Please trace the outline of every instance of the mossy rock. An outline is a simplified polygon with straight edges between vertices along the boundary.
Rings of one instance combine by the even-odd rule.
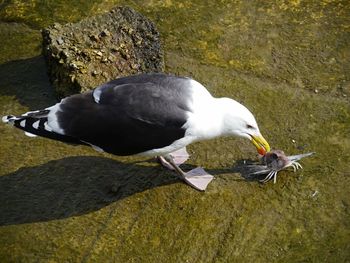
[[[77,23],[69,23],[65,25],[61,25],[57,23],[42,31],[43,39],[43,52],[46,58],[50,78],[59,97],[64,97],[75,93],[84,92],[112,79],[123,76],[145,72],[160,72],[164,70],[163,55],[160,42],[159,34],[154,23],[139,13],[128,7],[116,7],[109,12],[89,18],[83,20]]]

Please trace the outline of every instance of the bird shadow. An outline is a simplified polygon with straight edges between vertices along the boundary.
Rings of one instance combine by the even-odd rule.
[[[0,177],[0,225],[11,225],[55,220],[89,213],[100,209],[114,202],[144,191],[158,187],[181,182],[175,173],[165,170],[159,166],[149,166],[138,163],[124,163],[103,157],[87,156],[74,156],[52,161],[38,166],[22,168],[14,172]],[[256,177],[245,177],[244,169],[246,161],[237,161],[235,167],[224,169],[207,169],[212,176],[227,173],[239,173],[243,178],[233,180],[257,181]],[[195,167],[187,163],[183,169],[191,169]]]
[[[47,69],[44,57],[40,55],[31,58],[7,62],[0,65],[0,96],[15,96],[16,98],[22,105],[26,106],[31,110],[35,110],[49,106],[58,102],[55,92],[50,83],[47,73]]]
[[[41,165],[27,168],[22,168],[10,174],[0,177],[0,225],[8,225],[47,221],[85,214],[102,208],[114,202],[143,191],[169,184],[180,182],[176,175],[165,171],[155,166],[146,166],[138,164],[123,163],[103,157],[83,156],[85,157],[70,157],[52,161]]]
[[[234,166],[230,169],[232,173],[236,173],[240,175],[241,179],[250,182],[254,182],[259,181],[265,178],[267,176],[263,174],[259,175],[253,173],[257,171],[256,165],[259,164],[258,162],[250,159],[242,159],[236,161]]]

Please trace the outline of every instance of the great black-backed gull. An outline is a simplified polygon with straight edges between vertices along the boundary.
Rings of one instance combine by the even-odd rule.
[[[70,96],[55,105],[42,110],[28,112],[18,116],[9,115],[2,118],[5,123],[9,123],[22,130],[29,136],[40,136],[69,143],[89,145],[95,149],[117,155],[131,155],[136,154],[150,156],[159,156],[161,163],[169,166],[177,172],[183,180],[198,190],[205,190],[208,184],[214,178],[201,168],[197,168],[186,173],[179,168],[179,164],[183,163],[187,158],[185,147],[193,142],[210,139],[221,136],[234,136],[246,138],[252,141],[260,154],[264,154],[270,150],[269,145],[260,132],[256,121],[253,115],[245,106],[230,98],[214,98],[205,87],[198,82],[190,78],[173,76],[160,73],[150,73],[120,78],[106,83],[89,92]]]

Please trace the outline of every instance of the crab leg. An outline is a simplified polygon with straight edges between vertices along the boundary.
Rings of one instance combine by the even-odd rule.
[[[284,167],[282,168],[284,169],[288,167],[292,167],[294,172],[296,172],[297,168],[297,167],[294,162],[292,162],[290,163]]]
[[[268,177],[269,177],[271,173],[272,172],[268,173],[264,179],[259,180],[260,182],[265,183]]]
[[[270,181],[268,180],[272,180],[271,179],[274,175],[275,171],[274,170],[270,171],[270,173],[263,179],[259,181],[264,183]]]
[[[253,175],[257,175],[266,174],[272,170],[268,169],[264,169],[264,170],[253,172],[255,173],[250,173]]]
[[[297,169],[302,169],[302,166],[297,162],[292,162],[290,166],[292,166],[294,171],[295,173]]]
[[[293,163],[297,166],[295,167],[302,169],[303,168],[301,164],[297,162],[295,162]]]
[[[274,178],[274,185],[276,183],[277,177],[277,171],[275,171]]]

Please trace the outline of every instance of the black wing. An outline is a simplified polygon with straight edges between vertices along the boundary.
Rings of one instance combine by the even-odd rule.
[[[118,155],[129,155],[167,146],[176,140],[184,137],[185,131],[182,127],[187,122],[187,112],[190,111],[189,105],[191,98],[190,84],[189,79],[161,74],[144,74],[115,80],[98,87],[92,92],[71,96],[63,101],[57,114],[59,125],[64,131],[65,135],[73,137],[102,148],[104,151]]]

